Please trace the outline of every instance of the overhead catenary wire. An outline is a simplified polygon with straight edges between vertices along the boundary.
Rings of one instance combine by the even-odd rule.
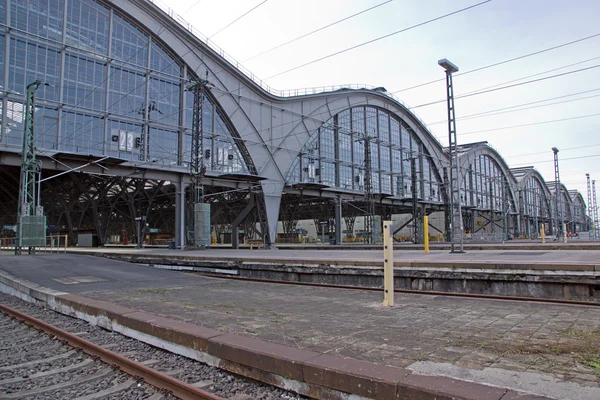
[[[590,155],[574,157],[562,158],[560,158],[560,161],[576,160],[583,159],[591,158],[600,157],[600,154],[596,154],[594,155]],[[552,159],[548,160],[536,161],[536,164],[554,162],[554,161],[555,160]],[[515,168],[530,165],[528,164],[518,164],[514,166]]]
[[[542,152],[531,153],[512,155],[508,156],[504,156],[502,157],[506,159],[509,158],[521,157],[535,155],[544,154],[548,154],[547,150]],[[561,152],[572,150],[587,148],[600,146],[600,142],[599,144],[590,144],[586,145],[567,148],[561,149]]]
[[[203,1],[204,0],[198,0],[183,13],[186,14],[196,7],[199,3]]]
[[[581,40],[583,40],[582,38]],[[65,139],[66,139],[66,138],[65,137]]]
[[[524,80],[530,78],[546,74],[574,66],[583,64],[600,59],[600,55],[592,58],[569,64],[547,70],[519,78],[506,81],[471,91],[464,93],[465,94],[470,94],[508,84]]]
[[[567,121],[586,118],[596,117],[600,116],[600,113],[594,113],[596,114],[591,114],[579,116],[558,119],[552,120],[541,121],[525,124],[502,127],[488,129],[469,132],[458,134],[459,136],[470,135],[478,133],[490,132],[494,131],[517,128],[533,126],[552,123]]]
[[[246,12],[223,27],[207,38],[211,39],[215,36],[231,26],[232,25],[255,10],[262,5],[267,2],[267,0],[263,0],[263,1]]]
[[[553,50],[564,47],[600,36],[600,33],[591,35],[572,41],[538,51],[530,53],[503,61],[494,63],[488,65],[463,72],[459,73],[453,74],[453,78],[494,67],[529,57],[547,52]],[[392,92],[393,94],[402,92],[425,86],[435,83],[444,81],[445,77],[427,82],[417,85],[402,89]]]
[[[63,138],[63,140],[67,139],[68,138]],[[141,84],[140,85],[141,87]],[[70,135],[69,134],[69,136],[70,136]]]
[[[241,61],[242,63],[247,62],[254,59],[273,51],[290,44],[314,34],[321,31],[345,21],[360,15],[394,1],[395,0],[387,0],[383,2],[343,18],[314,30],[297,37],[281,44],[275,46],[267,50],[261,52]]]
[[[455,99],[460,99],[474,96],[493,92],[538,82],[550,79],[552,79],[577,73],[586,71],[600,67],[600,63],[592,66],[562,73],[550,76],[527,81],[515,84],[509,85],[487,90],[480,91],[462,95],[454,96]],[[446,98],[441,100],[435,101],[422,104],[416,106],[408,107],[410,110],[414,109],[446,102],[447,100]]]
[[[461,121],[475,119],[483,117],[494,116],[509,113],[533,109],[555,105],[595,98],[600,97],[600,95],[587,96],[585,97],[543,104],[538,103],[544,103],[549,101],[596,91],[600,91],[600,88],[567,95],[550,98],[511,106],[477,113],[464,116],[456,119]],[[443,123],[447,123],[447,120],[441,120],[440,121],[430,122],[426,124],[429,126]],[[539,105],[528,107],[523,106],[537,104]],[[517,108],[519,107],[525,107],[523,108]]]
[[[286,70],[266,78],[267,80],[287,73],[324,60],[364,46],[378,41],[419,27],[466,11],[490,2],[492,0],[486,0],[481,2],[455,11],[436,17],[394,32],[373,39],[327,55],[305,63]]]
[[[227,135],[219,135],[228,138],[235,142],[235,141],[239,141],[243,142],[246,146],[254,144],[257,145],[261,145],[279,149],[288,150],[292,154],[297,154],[297,151],[284,148],[280,145],[275,145],[262,142],[258,141],[252,141],[245,138],[239,138]],[[298,113],[296,113],[299,117],[304,118],[312,119],[322,124],[328,122],[314,117],[308,116]],[[223,95],[227,94],[231,94],[238,95],[234,93],[223,91]],[[438,158],[432,156],[428,154],[423,153],[423,155],[432,158]],[[280,127],[278,126],[268,128],[263,130],[266,131],[270,129]],[[285,109],[281,108],[282,111],[291,112],[290,110]],[[298,123],[298,121],[290,121],[289,123]],[[280,124],[280,126],[287,125],[288,123],[283,124]],[[216,99],[218,100],[219,95]]]
[[[240,141],[247,145],[252,145],[252,144],[264,146],[266,145],[278,149],[287,150],[291,153],[296,155],[299,153],[295,150],[292,150],[288,148],[283,147],[280,145],[269,145],[263,142],[257,141],[253,141],[248,139],[231,136],[225,134],[221,134],[213,132],[212,133],[206,132],[205,136],[217,137],[221,136],[229,139],[233,141],[233,142]],[[305,118],[313,119],[318,122],[325,124],[327,122],[316,118],[304,115],[299,115],[300,117]],[[432,155],[425,153],[420,153],[422,156],[433,159],[442,160]],[[135,164],[134,167],[138,167],[145,164],[150,164],[150,162],[145,162],[140,164]],[[290,122],[279,125],[281,126],[286,125],[292,123],[298,123],[298,121],[290,121]],[[262,131],[266,131],[273,128],[267,128]],[[229,92],[224,92],[223,94],[229,94]],[[283,111],[288,111],[290,110],[280,109]]]

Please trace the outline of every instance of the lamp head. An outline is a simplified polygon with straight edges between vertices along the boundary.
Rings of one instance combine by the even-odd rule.
[[[552,147],[552,150],[555,154],[559,152],[558,148],[556,147]]]
[[[439,65],[447,71],[452,72],[450,73],[458,72],[459,70],[459,68],[454,64],[448,60],[444,58],[445,59],[441,59],[438,61],[438,65]]]

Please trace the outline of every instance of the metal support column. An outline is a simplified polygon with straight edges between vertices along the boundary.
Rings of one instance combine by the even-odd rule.
[[[206,248],[210,243],[210,206],[202,203],[204,203],[204,190],[203,179],[206,172],[206,167],[204,163],[204,152],[203,127],[202,118],[206,87],[209,82],[206,80],[199,80],[191,85],[188,89],[192,91],[194,96],[194,101],[192,121],[192,138],[190,170],[192,180],[193,198],[194,203],[193,210],[193,229],[194,235],[193,248]]]
[[[35,93],[40,85],[50,85],[37,80],[27,85],[22,152],[18,207],[18,238],[15,248],[15,254],[21,254],[22,247],[28,247],[29,253],[35,253],[35,246],[45,245],[45,236],[46,222],[40,202],[39,186],[41,167],[36,158],[36,151],[34,130],[35,122],[34,118],[35,108]]]
[[[364,190],[367,203],[366,208],[366,213],[364,223],[364,231],[365,229],[367,243],[373,244],[374,240],[373,234],[374,230],[374,199],[372,191],[372,175],[371,156],[370,141],[371,137],[365,134],[364,141],[365,176],[364,183]]]
[[[592,180],[592,186],[593,206],[593,221],[595,229],[594,230],[594,239],[598,239],[599,235],[598,228],[598,208],[596,198],[595,180]]]
[[[449,204],[448,209],[451,216],[450,227],[451,252],[464,252],[463,239],[463,223],[461,201],[461,182],[457,144],[457,138],[455,120],[455,112],[453,90],[452,73],[458,71],[459,68],[446,59],[438,60],[438,64],[444,68],[446,73],[446,82],[449,140],[449,158],[450,162],[449,175],[449,192],[448,190]],[[460,245],[459,251],[455,250],[455,245],[457,235]]]
[[[508,240],[508,223],[507,219],[509,211],[509,201],[508,196],[509,188],[508,183],[506,177],[502,180],[504,180],[504,186],[503,193],[504,191],[502,212],[503,214],[503,242]]]
[[[180,249],[184,249],[186,244],[185,235],[186,230],[185,227],[185,195],[186,185],[183,181],[183,176],[181,176],[180,181],[175,184],[176,193],[175,194],[175,248]]]
[[[590,178],[590,174],[586,172],[587,190],[587,214],[586,223],[593,218],[593,211],[592,196]],[[588,232],[591,239],[593,223],[589,224],[588,222]]]
[[[566,234],[563,229],[564,225],[564,216],[563,211],[561,187],[559,174],[558,155],[559,150],[555,147],[553,147],[552,150],[554,154],[555,183],[556,185],[557,210],[558,228],[558,233]]]
[[[342,202],[340,197],[339,196],[336,200],[335,207],[335,240],[337,245],[341,245],[342,243]]]
[[[419,219],[418,200],[418,189],[416,167],[416,161],[418,156],[413,153],[410,158],[411,168],[411,182],[412,200],[412,204],[413,232],[412,237],[415,244],[419,243],[419,225],[420,217]]]

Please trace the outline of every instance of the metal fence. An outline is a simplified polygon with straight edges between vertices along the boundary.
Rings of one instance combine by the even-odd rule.
[[[66,254],[66,250],[68,245],[68,235],[64,234],[65,235],[53,235],[45,236],[45,241],[42,245],[27,247],[29,246],[22,246],[20,250],[23,253],[33,253],[40,252],[47,253]],[[15,237],[6,237],[4,238],[0,238],[1,249],[4,251],[11,251],[18,253],[18,248],[19,238]],[[28,243],[29,238],[23,237],[23,243]]]

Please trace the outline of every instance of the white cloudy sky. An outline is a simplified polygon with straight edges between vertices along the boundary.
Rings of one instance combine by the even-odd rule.
[[[172,1],[162,0],[237,60],[243,61],[284,42],[371,7],[385,3],[377,8],[242,64],[275,89],[288,89],[349,84],[364,84],[384,87],[395,94],[410,107],[445,99],[445,83],[439,82],[407,91],[399,90],[445,77],[437,63],[438,58],[448,58],[464,72],[580,39],[600,33],[600,0],[494,0],[466,11],[274,77],[279,73],[350,47],[475,4],[482,0],[391,0],[302,0],[186,0]],[[547,180],[554,180],[552,146],[559,147],[561,179],[569,189],[579,189],[587,200],[585,173],[600,181],[600,67],[508,89],[456,100],[458,143],[487,141],[500,152],[511,167],[534,165]],[[529,80],[600,65],[600,36],[548,52],[454,78],[455,96],[552,70],[523,80]],[[447,144],[446,104],[442,103],[414,109],[443,144]],[[468,115],[584,92],[590,92],[525,106],[529,107],[558,102],[564,103],[490,116],[461,120]],[[256,9],[217,34],[222,28],[259,4]],[[525,127],[494,130],[500,128],[525,124],[536,124]],[[536,123],[567,118],[576,118],[560,122]]]

